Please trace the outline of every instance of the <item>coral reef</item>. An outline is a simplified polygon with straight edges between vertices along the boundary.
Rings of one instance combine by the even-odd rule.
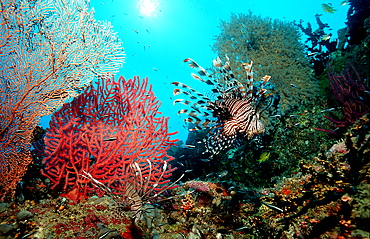
[[[358,205],[358,198],[362,198],[368,192],[357,189],[369,184],[369,176],[368,171],[369,163],[369,144],[370,140],[369,127],[370,126],[368,116],[364,116],[358,121],[344,137],[344,141],[346,146],[346,150],[337,150],[343,148],[343,143],[338,143],[342,146],[334,146],[336,150],[332,150],[329,155],[320,154],[312,160],[305,160],[301,162],[299,173],[296,177],[284,179],[274,187],[272,192],[260,199],[265,201],[282,209],[281,214],[267,208],[263,217],[269,225],[273,225],[275,235],[281,235],[285,238],[290,238],[301,235],[305,237],[355,236],[361,231],[367,231],[363,224],[363,220],[368,221],[367,217],[355,218],[359,214],[354,213]]]
[[[351,33],[350,41],[337,49],[337,41],[322,38],[332,36],[324,31],[329,27],[316,16],[319,29],[314,32],[310,24],[306,28],[302,25],[259,17],[249,14],[232,15],[230,20],[221,22],[221,33],[216,39],[214,50],[221,56],[214,62],[214,68],[206,71],[191,59],[184,60],[199,73],[192,77],[212,86],[211,95],[203,94],[180,82],[174,82],[176,94],[183,93],[187,98],[175,100],[190,107],[178,112],[188,114],[191,131],[185,144],[171,139],[166,118],[158,116],[159,103],[148,85],[148,80],[116,78],[101,75],[106,70],[114,69],[120,62],[110,62],[98,73],[99,57],[92,63],[81,56],[82,63],[65,61],[60,64],[71,64],[65,73],[74,74],[82,64],[94,64],[90,76],[99,76],[98,81],[85,89],[88,79],[82,77],[83,85],[74,84],[71,88],[43,94],[46,104],[39,112],[51,112],[66,99],[78,95],[72,102],[64,105],[53,117],[47,132],[38,127],[21,128],[0,126],[0,136],[13,137],[16,156],[34,157],[34,163],[19,185],[12,203],[0,203],[0,238],[128,238],[166,238],[170,239],[229,238],[368,238],[370,219],[370,142],[369,87],[366,73],[361,79],[353,67],[339,76],[334,74],[347,60],[351,50],[362,55],[352,56],[361,63],[359,73],[368,71],[368,23],[360,6],[361,0],[348,0],[351,4],[348,28],[342,35]],[[298,28],[310,36],[313,44],[308,51],[322,63],[330,58],[335,62],[329,77],[335,95],[342,105],[344,119],[339,121],[338,103],[319,95],[319,88],[299,40]],[[20,2],[19,14],[37,16],[47,24],[52,15],[44,14],[26,10],[50,2],[46,0]],[[328,113],[332,122],[343,127],[335,140],[332,135],[312,129],[318,127],[328,130],[330,122],[321,116]],[[53,72],[58,70],[60,56],[46,59]],[[94,22],[89,11],[80,8],[76,1],[74,5],[81,15]],[[119,48],[117,60],[122,60],[120,43],[113,33],[111,43]],[[77,43],[93,40],[87,33],[78,34]],[[16,56],[10,51],[1,49],[0,56]],[[255,68],[255,78],[270,74],[253,83],[252,63]],[[9,33],[2,41],[13,47]],[[19,124],[29,118],[13,115]],[[26,134],[27,147],[18,144]],[[56,43],[50,45],[57,55],[59,47]],[[361,28],[358,36],[352,31],[357,25]],[[31,40],[35,39],[36,33],[28,31]],[[179,180],[169,186],[171,176]],[[35,26],[44,26],[36,21],[30,21]],[[317,76],[322,77],[327,69],[323,69]],[[210,158],[209,149],[215,149]],[[43,166],[42,175],[36,175]],[[14,194],[13,189],[4,193]],[[220,58],[227,60],[225,65]]]
[[[30,236],[45,238],[93,238],[104,235],[117,238],[232,238],[335,238],[366,238],[369,234],[370,211],[369,188],[370,124],[369,115],[364,115],[350,128],[341,141],[331,146],[329,150],[324,149],[315,157],[301,161],[296,173],[278,180],[270,187],[248,188],[234,183],[217,180],[211,181],[192,180],[184,183],[156,201],[155,206],[147,205],[142,219],[136,222],[132,220],[134,212],[117,210],[112,197],[91,197],[86,201],[75,204],[65,198],[50,199],[37,202],[28,200],[21,204],[0,204],[0,235],[6,238],[18,238]]]
[[[251,12],[248,14],[231,15],[230,21],[221,21],[220,27],[221,33],[216,38],[216,42],[213,46],[214,51],[220,56],[226,55],[236,62],[231,62],[231,66],[234,70],[235,76],[242,75],[237,62],[247,62],[251,60],[255,61],[255,75],[260,77],[266,75],[272,75],[270,82],[275,88],[274,94],[279,103],[279,110],[278,114],[285,114],[286,112],[301,106],[312,106],[316,101],[318,97],[318,84],[313,78],[308,59],[303,52],[303,47],[299,41],[300,34],[297,27],[292,23],[255,16]]]
[[[28,200],[23,204],[19,205],[13,204],[6,205],[5,210],[0,215],[1,220],[3,225],[14,225],[8,232],[0,231],[0,235],[4,238],[71,238],[96,238],[107,232],[109,228],[109,237],[123,235],[131,235],[132,224],[130,218],[130,213],[118,215],[110,210],[113,202],[110,198],[105,197],[101,198],[93,197],[86,202],[74,205],[63,198],[42,200],[38,202]],[[14,215],[18,214],[22,210],[27,211],[34,214],[26,220],[16,219]],[[133,236],[127,236],[126,238],[136,238]]]
[[[369,156],[370,136],[369,132],[370,124],[368,116],[363,116],[344,137],[344,141],[334,145],[329,153],[321,154],[309,160],[302,160],[295,176],[278,180],[275,186],[271,188],[261,188],[258,199],[253,201],[253,194],[248,200],[244,200],[245,205],[240,208],[242,212],[248,204],[247,215],[235,214],[241,217],[244,233],[260,237],[285,238],[310,237],[366,237],[369,232],[366,226],[369,222],[368,214],[369,210],[369,202],[365,199],[368,194],[369,176]]]

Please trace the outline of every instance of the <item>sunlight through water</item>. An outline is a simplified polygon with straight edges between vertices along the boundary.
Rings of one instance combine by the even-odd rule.
[[[159,4],[158,0],[140,0],[138,4],[138,6],[142,15],[149,16],[156,15],[154,14]]]

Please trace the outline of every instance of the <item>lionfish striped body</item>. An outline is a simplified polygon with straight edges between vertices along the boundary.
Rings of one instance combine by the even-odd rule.
[[[194,127],[189,130],[200,130],[206,128],[210,128],[209,135],[205,140],[207,151],[214,155],[225,149],[230,148],[238,137],[246,137],[249,139],[256,135],[263,133],[266,129],[260,119],[260,115],[255,108],[256,103],[266,90],[262,89],[257,92],[253,91],[253,78],[252,63],[243,63],[246,73],[247,89],[233,75],[228,59],[224,65],[219,57],[212,63],[216,67],[218,74],[216,78],[211,75],[194,61],[188,58],[183,61],[188,62],[190,67],[196,69],[198,74],[191,73],[192,77],[205,83],[213,87],[211,91],[215,96],[213,100],[203,94],[184,84],[179,82],[172,82],[172,84],[182,88],[174,88],[174,95],[178,95],[182,93],[188,96],[191,100],[179,99],[175,100],[173,104],[181,103],[190,107],[190,109],[181,109],[178,113],[186,113],[189,117],[185,119],[185,122],[194,124]],[[262,87],[269,81],[270,76],[266,75],[263,79]]]

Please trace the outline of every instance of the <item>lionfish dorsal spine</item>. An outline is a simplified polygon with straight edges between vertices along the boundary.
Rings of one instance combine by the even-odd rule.
[[[224,65],[219,57],[217,57],[217,59],[213,61],[213,65],[217,68],[218,68],[223,78],[223,80],[227,88],[223,91],[221,96],[217,98],[227,98],[231,95],[235,96],[235,94],[240,98],[246,98],[247,92],[243,84],[238,81],[235,77],[230,65],[229,59],[227,55],[226,56],[226,61]],[[250,75],[253,73],[251,72],[248,74]],[[222,86],[218,87],[221,88]]]
[[[253,66],[253,61],[249,62],[251,63],[242,63],[242,66],[244,66],[244,69],[246,73],[246,83],[247,89],[246,97],[248,98],[252,98],[253,96],[253,82],[254,82],[252,66]]]

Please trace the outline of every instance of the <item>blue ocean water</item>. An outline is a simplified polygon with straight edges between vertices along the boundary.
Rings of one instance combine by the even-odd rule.
[[[213,45],[215,36],[219,34],[220,20],[229,20],[231,13],[247,13],[251,11],[256,15],[289,21],[297,21],[301,19],[312,24],[313,28],[317,27],[314,14],[322,14],[321,19],[324,23],[328,23],[331,28],[334,38],[338,29],[345,27],[346,16],[348,9],[347,5],[341,6],[342,0],[331,1],[336,13],[327,13],[322,8],[322,4],[327,2],[304,0],[297,1],[289,0],[180,0],[92,0],[91,5],[95,10],[95,19],[100,20],[106,20],[111,22],[122,40],[126,53],[126,62],[118,74],[130,79],[136,75],[143,77],[149,77],[149,81],[153,86],[153,91],[162,103],[161,110],[164,116],[170,117],[170,132],[176,131],[180,132],[175,137],[186,141],[188,131],[184,126],[183,120],[185,116],[177,115],[178,110],[182,108],[181,105],[173,105],[173,86],[169,84],[174,81],[179,81],[192,86],[200,91],[205,86],[201,82],[197,82],[189,75],[193,71],[182,61],[186,58],[192,58],[204,67],[209,67],[216,56],[210,47]],[[47,127],[49,118],[45,117],[42,122],[43,127]]]

